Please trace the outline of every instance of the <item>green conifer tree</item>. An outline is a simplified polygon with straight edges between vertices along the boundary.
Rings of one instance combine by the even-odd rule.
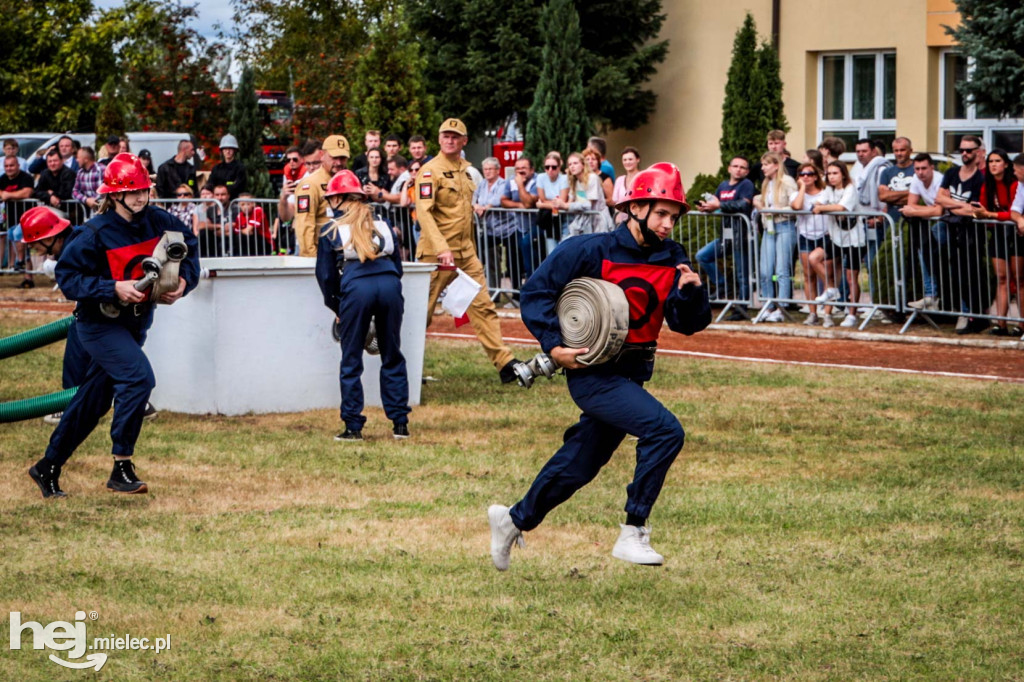
[[[271,185],[262,147],[262,124],[260,120],[257,97],[255,92],[253,71],[249,65],[244,65],[238,87],[234,94],[231,115],[231,130],[239,143],[238,154],[240,159],[245,166],[248,178],[249,190],[255,197],[271,198],[275,196]]]
[[[581,34],[578,14],[571,0],[550,0],[542,15],[541,24],[544,40],[541,62],[543,66],[528,115],[525,144],[527,155],[536,160],[541,160],[548,151],[557,150],[565,157],[569,152],[583,150],[593,129],[591,121],[587,113],[583,87],[582,66]]]
[[[764,41],[757,53],[757,68],[758,76],[764,90],[764,96],[755,102],[760,106],[759,115],[764,131],[781,130],[785,132],[789,131],[788,123],[785,115],[782,97],[783,85],[780,72],[781,68],[776,46],[769,41]]]
[[[758,43],[755,22],[749,12],[735,36],[722,109],[722,136],[720,140],[721,161],[722,165],[719,175],[724,177],[730,159],[739,154],[749,158],[757,158],[763,150],[766,133],[755,100],[763,99],[766,93],[766,82],[759,76],[757,52]]]
[[[1014,118],[1024,116],[1024,28],[1024,5],[1018,0],[954,0],[961,18],[960,24],[956,28],[946,27],[946,31],[960,43],[959,51],[971,59],[973,64],[970,78],[958,84],[958,90],[986,116]]]
[[[111,135],[124,136],[128,126],[128,117],[127,108],[118,87],[119,77],[112,74],[104,81],[95,122],[95,128],[97,140],[103,140]]]
[[[436,112],[433,96],[427,92],[423,71],[425,63],[407,21],[402,3],[396,0],[375,0],[364,5],[370,37],[370,45],[356,62],[351,90],[349,115],[350,121],[346,128],[351,143],[359,145],[367,129],[378,129],[383,135],[396,134],[405,139],[415,134],[430,136],[439,127],[440,119]]]

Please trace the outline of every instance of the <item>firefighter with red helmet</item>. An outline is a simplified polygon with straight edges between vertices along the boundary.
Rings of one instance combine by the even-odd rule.
[[[660,565],[665,559],[652,548],[646,523],[669,468],[684,444],[684,432],[677,418],[642,387],[652,376],[656,344],[664,321],[672,331],[690,335],[706,328],[711,320],[709,298],[681,245],[669,239],[675,223],[688,208],[678,169],[671,163],[658,163],[638,174],[626,199],[615,207],[628,217],[614,232],[579,236],[562,243],[524,284],[521,295],[522,320],[558,366],[564,368],[570,395],[583,412],[578,423],[566,430],[563,445],[543,467],[525,496],[510,508],[493,504],[488,511],[492,559],[499,570],[507,570],[512,544],[522,544],[522,533],[538,526],[547,514],[594,478],[628,434],[638,437],[634,478],[626,489],[626,519],[612,553],[614,557],[636,564]],[[595,278],[616,284],[624,290],[629,308],[629,331],[620,354],[604,364],[584,365],[576,360],[590,349],[564,347],[556,306],[561,292],[571,281],[582,277]]]
[[[54,280],[57,260],[66,244],[73,234],[73,229],[69,221],[52,208],[44,206],[37,206],[23,213],[21,220],[24,244],[46,257],[41,268],[45,274]],[[77,386],[83,381],[89,358],[79,342],[76,325],[72,322],[68,329],[63,360],[62,385],[65,389]],[[59,422],[60,413],[44,416],[44,421],[55,424]]]
[[[392,432],[395,439],[408,438],[409,392],[406,362],[400,350],[400,339],[404,305],[401,281],[403,271],[397,234],[385,221],[375,220],[361,183],[352,171],[342,169],[331,178],[324,192],[324,198],[336,217],[321,228],[316,254],[316,276],[327,307],[336,315],[342,353],[340,365],[341,415],[345,430],[334,438],[341,442],[360,442],[366,418],[362,413],[364,405],[362,382],[364,348],[373,325],[381,360],[380,391],[385,414],[392,422]]]
[[[45,497],[63,497],[59,479],[64,464],[114,403],[114,411],[110,431],[114,461],[107,488],[118,493],[146,493],[149,487],[135,475],[132,457],[150,394],[156,379],[141,346],[152,323],[154,303],[172,304],[193,289],[199,281],[197,242],[191,230],[168,212],[149,207],[150,177],[137,156],[122,152],[107,165],[99,191],[103,198],[98,214],[75,231],[73,237],[65,245],[56,266],[56,279],[65,297],[76,302],[75,317],[79,342],[89,358],[84,378],[53,433],[45,454],[28,472]],[[151,290],[135,286],[145,277],[144,261],[150,262],[158,246],[166,240],[165,235],[182,241],[187,251],[178,264],[178,288],[160,293],[156,302],[150,297]]]

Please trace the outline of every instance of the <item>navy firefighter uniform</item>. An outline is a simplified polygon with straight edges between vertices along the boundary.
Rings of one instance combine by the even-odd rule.
[[[181,232],[189,253],[179,264],[179,277],[184,280],[184,295],[196,287],[199,279],[198,243],[192,231],[168,212],[145,206],[126,219],[113,207],[78,227],[62,251],[56,269],[56,278],[66,298],[76,301],[75,324],[79,343],[89,361],[76,393],[51,436],[44,458],[29,472],[46,495],[50,479],[55,483],[63,465],[96,426],[100,418],[114,405],[110,434],[116,466],[107,487],[118,492],[146,492],[146,486],[136,479],[130,465],[122,460],[133,455],[148,400],[156,381],[142,347],[153,320],[154,303],[148,298],[122,307],[115,289],[117,282],[136,280],[143,276],[142,260],[152,254],[165,232]],[[114,202],[123,201],[126,194],[149,188],[149,177],[135,155],[120,154],[106,167],[103,186]],[[102,312],[101,304],[112,304],[119,312],[113,319]],[[119,484],[117,474],[128,466],[128,478]]]
[[[562,446],[546,463],[523,498],[507,510],[495,504],[489,512],[492,529],[492,555],[499,570],[506,570],[512,541],[521,539],[520,532],[535,529],[547,514],[596,477],[628,433],[637,437],[635,473],[626,490],[627,523],[612,555],[636,563],[661,563],[662,557],[648,548],[645,523],[660,493],[668,470],[684,444],[684,431],[677,418],[643,387],[653,373],[655,347],[664,322],[672,330],[689,336],[706,328],[712,319],[706,288],[688,281],[680,288],[681,267],[691,264],[681,245],[667,238],[661,239],[648,232],[642,244],[626,222],[610,233],[577,236],[560,244],[524,285],[521,292],[522,320],[546,353],[563,344],[556,305],[563,288],[578,277],[598,278],[621,286],[628,300],[630,325],[623,350],[616,358],[601,364],[564,370],[570,395],[582,411],[579,421],[565,432]],[[676,200],[671,192],[648,201],[643,231],[658,199],[671,199],[681,207],[686,207],[678,172],[672,164],[658,164],[646,172],[654,175],[654,187],[677,184]],[[618,551],[628,530],[643,546],[639,558],[628,547],[624,557]],[[639,187],[650,179],[639,173],[633,188]]]
[[[406,362],[399,346],[404,307],[401,279],[403,273],[400,248],[396,245],[394,231],[383,221],[373,220],[360,183],[351,171],[342,170],[332,178],[324,195],[330,203],[344,197],[339,216],[322,228],[317,245],[316,277],[326,305],[338,317],[342,357],[340,362],[341,418],[345,425],[345,433],[337,435],[336,440],[360,440],[366,418],[363,414],[364,400],[362,381],[364,348],[372,320],[374,326],[381,360],[380,391],[385,414],[392,421],[395,438],[408,437],[409,391]],[[361,260],[352,243],[352,226],[347,224],[349,217],[358,212],[373,226],[373,240],[378,249],[378,257]]]

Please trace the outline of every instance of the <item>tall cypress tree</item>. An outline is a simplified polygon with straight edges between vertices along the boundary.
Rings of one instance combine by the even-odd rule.
[[[261,135],[263,127],[260,121],[257,97],[255,92],[253,71],[247,63],[243,68],[238,87],[234,94],[231,115],[231,130],[239,143],[238,154],[246,169],[250,191],[256,197],[271,198],[275,196],[270,181],[263,152]]]
[[[759,74],[757,52],[758,43],[755,22],[749,12],[735,36],[722,109],[722,135],[720,142],[722,169],[719,174],[723,176],[730,160],[737,154],[756,159],[763,149],[766,131],[759,116],[755,98],[759,100],[765,97],[766,84]]]
[[[586,110],[582,74],[581,34],[578,15],[571,0],[550,0],[542,15],[542,29],[544,44],[541,60],[543,67],[528,114],[525,143],[527,156],[540,161],[548,151],[557,150],[565,157],[568,153],[583,149],[593,128]]]
[[[117,87],[120,76],[111,75],[104,81],[95,123],[95,128],[97,140],[103,140],[111,135],[123,136],[127,129],[127,108]]]
[[[783,83],[781,77],[781,68],[777,48],[769,41],[764,41],[757,53],[757,72],[764,89],[764,95],[755,103],[759,105],[759,117],[765,131],[778,129],[785,132],[789,131],[788,122],[785,115],[782,97]]]
[[[405,139],[415,134],[430,134],[438,128],[440,121],[436,113],[433,96],[427,90],[423,72],[425,62],[406,19],[403,5],[397,0],[375,0],[364,4],[369,30],[370,46],[357,60],[351,85],[350,110],[350,124],[346,127],[351,141],[362,141],[365,130],[378,128],[384,134],[396,134]]]

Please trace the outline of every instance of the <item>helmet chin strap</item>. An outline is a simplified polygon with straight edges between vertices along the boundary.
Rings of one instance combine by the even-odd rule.
[[[652,205],[648,203],[648,210],[642,219],[633,213],[630,208],[631,201],[625,208],[625,213],[638,224],[642,237],[646,246],[652,247],[662,241],[655,233],[648,228],[648,219]]]
[[[121,199],[114,199],[114,201],[120,205],[130,216],[130,222],[137,222],[149,205],[148,194],[146,203],[142,208],[137,211],[132,210],[125,202],[124,197],[126,193],[122,193]]]

